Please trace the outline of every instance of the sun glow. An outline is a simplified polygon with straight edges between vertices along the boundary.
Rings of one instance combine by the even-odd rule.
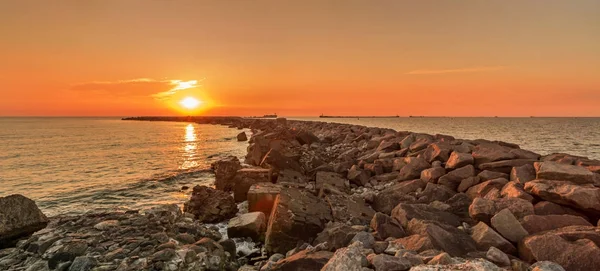
[[[198,107],[202,102],[197,99],[193,97],[187,97],[185,98],[179,102],[181,106],[182,106],[187,109],[194,109]]]

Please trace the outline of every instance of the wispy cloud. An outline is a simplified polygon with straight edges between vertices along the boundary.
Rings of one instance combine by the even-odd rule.
[[[405,74],[412,75],[435,74],[460,73],[468,73],[479,72],[494,71],[503,70],[509,67],[505,66],[483,66],[481,67],[461,68],[457,69],[453,69],[433,70],[417,70],[411,71]]]
[[[177,92],[188,89],[199,87],[198,80],[191,80],[187,81],[181,80],[159,80],[148,78],[138,78],[134,79],[113,81],[98,81],[75,84],[70,87],[71,90],[80,91],[87,91],[104,92],[111,95],[120,96],[149,96],[159,100],[165,100]]]

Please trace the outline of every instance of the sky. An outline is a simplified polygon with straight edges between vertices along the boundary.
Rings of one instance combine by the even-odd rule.
[[[600,0],[543,0],[509,1],[504,0],[334,1],[308,0],[294,1],[108,0],[18,1],[0,0],[0,116],[130,116],[153,115],[233,115],[250,116],[276,113],[284,116],[351,115],[495,116],[600,116]],[[190,97],[199,101],[201,106],[188,110],[180,101]]]

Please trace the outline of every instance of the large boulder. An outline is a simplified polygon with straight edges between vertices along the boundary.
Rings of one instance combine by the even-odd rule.
[[[184,204],[184,212],[190,213],[194,215],[196,219],[200,220],[201,222],[210,223],[220,222],[234,216],[238,211],[236,203],[229,193],[214,189],[209,187],[197,185],[193,189],[192,195],[189,201]]]
[[[462,153],[454,151],[450,156],[446,164],[446,169],[455,169],[463,167],[474,163],[474,159],[472,155],[469,153]]]
[[[374,232],[374,236],[381,240],[384,240],[390,237],[397,238],[405,237],[406,233],[400,224],[393,218],[383,213],[377,212],[373,217],[371,221],[370,225]]]
[[[289,270],[302,271],[306,271],[321,270],[334,254],[328,251],[318,251],[314,252],[307,249],[299,252],[289,257],[280,260],[271,266],[269,270],[274,271],[285,271]]]
[[[235,182],[235,178],[237,171],[241,169],[241,164],[238,158],[234,156],[230,156],[226,158],[215,162],[211,166],[215,173],[215,188],[219,190],[228,191],[232,191],[234,187]]]
[[[251,212],[232,218],[228,223],[227,232],[228,238],[236,238],[234,237],[243,238],[250,237],[252,240],[259,241],[261,240],[266,229],[266,216],[261,212]]]
[[[527,182],[524,187],[525,191],[542,199],[559,204],[566,205],[588,212],[595,213],[600,213],[600,189],[590,184],[582,185],[577,185],[573,183],[563,181],[547,180],[532,180],[534,181]]]
[[[410,194],[420,189],[424,189],[427,183],[419,179],[416,180],[403,182],[390,187],[381,192],[375,196],[373,204],[373,209],[377,211],[382,213],[389,214],[399,203],[404,202],[412,202],[416,201],[416,198]]]
[[[514,181],[510,181],[504,186],[500,192],[501,197],[505,197],[520,198],[531,202],[535,199],[531,195],[524,191],[523,186],[522,184]]]
[[[340,174],[333,172],[318,171],[316,174],[315,181],[316,179],[315,188],[318,190],[324,187],[329,186],[334,187],[339,190],[345,190],[345,186],[346,180]]]
[[[585,215],[569,207],[560,205],[552,202],[546,201],[540,201],[534,205],[534,213],[537,215],[565,215],[563,214],[571,215],[580,216],[586,219],[589,219]]]
[[[459,217],[451,213],[440,210],[425,204],[408,204],[402,203],[393,209],[392,213],[392,217],[398,221],[405,228],[412,219],[427,220],[435,221],[455,227],[461,225],[461,221]]]
[[[473,165],[466,165],[466,166],[456,169],[444,175],[439,178],[438,183],[439,184],[446,186],[453,190],[457,190],[457,189],[460,184],[462,180],[475,176],[475,170]]]
[[[241,142],[246,141],[248,140],[247,136],[245,132],[242,132],[237,135],[237,140]]]
[[[31,234],[46,227],[48,223],[48,219],[37,206],[34,201],[24,196],[17,194],[4,197],[0,197],[0,248],[6,245],[12,244],[12,241],[18,238],[30,235]]]
[[[510,181],[518,182],[519,183],[524,184],[529,181],[533,180],[536,178],[536,174],[535,169],[532,164],[526,164],[521,166],[515,167],[512,168],[510,174]]]
[[[475,161],[476,165],[503,160],[508,160],[518,158],[515,154],[511,153],[509,148],[497,144],[489,143],[481,143],[483,144],[476,145],[473,149],[472,155]]]
[[[492,227],[505,238],[513,243],[517,243],[530,233],[521,225],[517,219],[509,209],[503,209],[491,218],[491,223]]]
[[[421,171],[425,170],[431,166],[425,159],[421,158],[411,158],[407,164],[403,167],[402,168],[399,173],[399,180],[409,180],[416,179],[420,178],[421,174]]]
[[[511,243],[490,227],[486,224],[480,221],[477,225],[472,228],[471,236],[477,245],[477,248],[481,250],[487,250],[491,247],[495,247],[499,249],[508,254],[516,254],[517,250]]]
[[[577,184],[590,184],[594,183],[594,174],[590,171],[584,167],[577,166],[573,165],[562,164],[554,162],[538,162],[533,165],[536,169],[536,175],[537,179],[559,180],[568,181]]]
[[[596,227],[582,226],[571,226],[528,236],[519,243],[519,255],[521,259],[531,263],[538,261],[550,261],[558,263],[567,270],[572,271],[578,271],[597,270],[600,266],[600,228]]]
[[[233,190],[234,192],[234,198],[236,202],[241,202],[247,200],[247,195],[249,190],[252,185],[259,183],[266,183],[271,182],[271,170],[262,168],[245,168],[238,170],[234,179],[234,186]]]
[[[452,150],[450,145],[446,143],[441,142],[437,142],[437,143],[430,144],[426,149],[423,154],[423,156],[427,162],[431,163],[434,161],[438,161],[445,162],[448,160],[450,152]]]
[[[476,250],[476,244],[470,236],[464,232],[453,226],[439,222],[441,220],[433,221],[428,221],[417,219],[412,219],[407,226],[407,231],[413,234],[417,234],[428,237],[435,248],[446,252],[455,257],[466,255],[468,253]]]
[[[366,257],[362,253],[362,244],[358,243],[354,243],[347,247],[338,249],[331,258],[328,262],[321,270],[324,271],[340,271],[344,270],[351,271],[362,271],[362,264]]]
[[[521,224],[525,230],[531,234],[535,234],[544,231],[552,230],[557,229],[564,227],[571,226],[591,226],[593,225],[583,218],[579,216],[567,215],[529,215],[522,218]]]
[[[323,229],[327,221],[333,221],[330,207],[326,202],[305,190],[290,187],[288,188],[283,188],[275,200],[273,210],[268,224],[266,236],[265,247],[268,253],[280,253],[284,254],[288,251],[294,248],[299,241],[308,242],[318,235]]]
[[[279,194],[281,190],[281,185],[277,184],[267,183],[258,183],[250,187],[247,194],[249,212],[254,212],[259,211],[263,213],[267,218],[269,218],[276,198]]]
[[[509,160],[505,160],[499,161],[480,164],[478,167],[481,170],[487,170],[509,174],[512,170],[513,167],[516,167],[526,165],[530,165],[537,161],[538,160],[532,159],[513,159]]]

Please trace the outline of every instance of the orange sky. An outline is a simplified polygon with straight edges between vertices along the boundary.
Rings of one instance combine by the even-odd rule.
[[[600,0],[540,0],[518,1],[493,0],[433,1],[353,1],[202,1],[94,0],[34,1],[0,1],[0,115],[119,116],[195,114],[220,115],[261,115],[271,113],[290,116],[332,115],[557,116],[600,116]],[[201,111],[185,111],[178,102],[189,95],[204,101]]]

